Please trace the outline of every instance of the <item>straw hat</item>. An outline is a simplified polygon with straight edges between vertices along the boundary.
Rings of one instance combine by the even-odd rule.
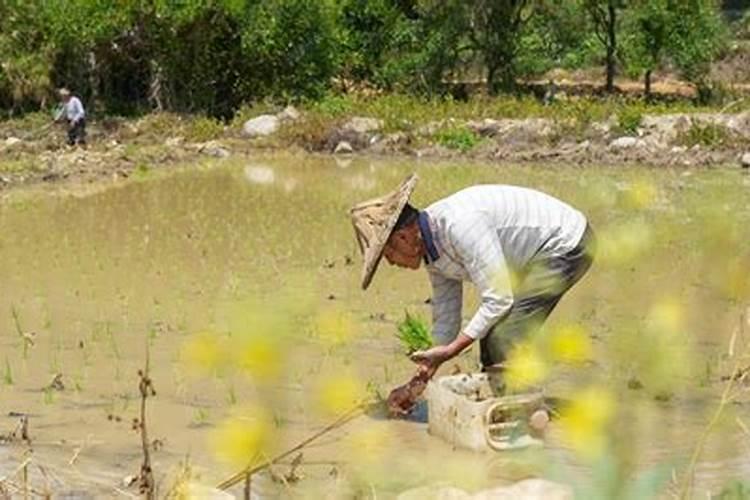
[[[380,261],[386,243],[392,232],[402,210],[408,201],[416,185],[418,178],[416,174],[410,174],[396,190],[384,196],[360,203],[351,208],[350,213],[356,236],[364,261],[362,276],[362,288],[366,289],[369,285]]]
[[[64,87],[63,87],[58,90],[58,94],[62,97],[67,97],[71,95],[70,90]]]

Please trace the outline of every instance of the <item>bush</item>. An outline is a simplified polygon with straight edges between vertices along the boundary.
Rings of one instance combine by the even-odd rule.
[[[196,142],[203,142],[218,138],[223,132],[223,124],[218,120],[208,117],[197,117],[197,118],[188,123],[185,133],[187,139]]]
[[[481,139],[476,133],[464,127],[454,127],[452,128],[442,129],[435,134],[435,138],[438,143],[450,149],[458,150],[461,152],[467,152],[477,145]]]
[[[731,134],[729,130],[724,126],[711,123],[702,123],[695,120],[691,120],[691,125],[687,130],[679,134],[677,138],[678,143],[690,147],[695,145],[699,145],[707,147],[715,147],[725,145],[730,142]]]
[[[628,135],[636,135],[637,131],[641,124],[642,120],[642,114],[640,109],[632,107],[626,107],[619,112],[617,117],[618,121],[618,127],[621,133]]]

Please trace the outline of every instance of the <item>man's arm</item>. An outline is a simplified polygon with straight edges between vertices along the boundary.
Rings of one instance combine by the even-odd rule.
[[[513,305],[513,297],[510,276],[504,254],[494,231],[480,219],[457,224],[449,234],[450,242],[481,296],[481,304],[469,323],[457,337],[448,344],[412,354],[412,360],[421,365],[421,369],[431,377],[441,364],[459,354],[475,340],[483,338],[493,326],[509,313]]]
[[[437,345],[447,345],[455,338],[460,329],[461,324],[462,294],[463,285],[461,281],[448,278],[436,272],[429,272],[430,281],[432,286],[431,306],[432,310],[432,335]]]

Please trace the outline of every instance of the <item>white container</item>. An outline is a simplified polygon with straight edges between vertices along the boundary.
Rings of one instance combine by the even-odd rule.
[[[543,444],[541,440],[529,434],[528,419],[536,411],[543,407],[543,392],[496,397],[492,393],[487,375],[483,373],[478,374],[463,374],[441,377],[430,381],[426,390],[426,396],[428,403],[428,429],[430,433],[443,439],[455,446],[479,451],[516,449]]]

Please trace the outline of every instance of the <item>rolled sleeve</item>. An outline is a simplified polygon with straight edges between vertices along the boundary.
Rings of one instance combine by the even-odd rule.
[[[481,301],[478,309],[462,332],[474,340],[483,338],[493,326],[503,319],[512,309],[514,301],[509,271],[503,251],[496,234],[483,220],[465,221],[452,231],[450,236],[454,247],[479,294]]]
[[[461,325],[462,295],[462,285],[461,281],[448,278],[438,273],[432,272],[429,274],[433,292],[431,300],[432,308],[433,330],[432,332],[435,342],[440,345],[445,345],[449,343],[456,337]]]

